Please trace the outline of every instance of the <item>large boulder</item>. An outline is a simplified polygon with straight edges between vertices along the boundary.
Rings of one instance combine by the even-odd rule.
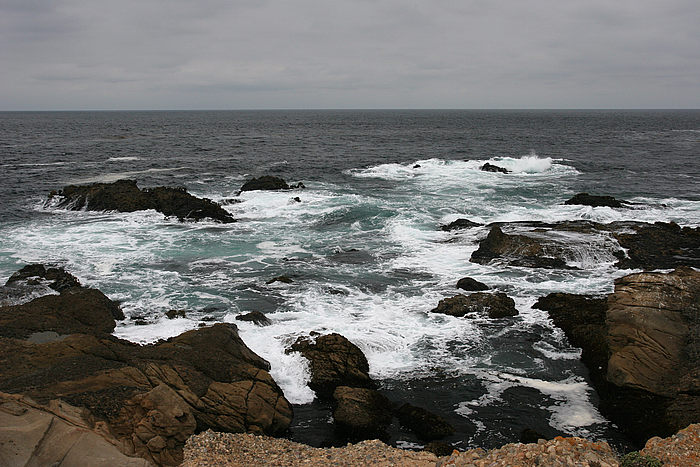
[[[615,292],[606,298],[568,296],[561,294],[541,299],[537,307],[548,310],[555,323],[562,327],[573,344],[583,348],[582,359],[589,369],[592,381],[601,398],[600,409],[605,415],[624,429],[639,444],[652,436],[667,436],[700,419],[700,314],[700,271],[684,267],[669,273],[637,273],[615,280]]]
[[[419,438],[424,441],[431,441],[449,436],[455,432],[454,428],[442,417],[432,413],[422,407],[418,407],[408,403],[404,403],[395,412],[402,426],[411,430]]]
[[[514,266],[541,268],[567,268],[566,262],[562,257],[561,249],[540,239],[524,235],[512,234],[505,234],[499,225],[494,225],[485,239],[480,242],[479,247],[471,256],[470,261],[481,264],[487,264],[496,259],[501,259]]]
[[[346,437],[357,440],[363,439],[386,438],[385,430],[391,424],[392,418],[391,405],[388,399],[373,389],[338,386],[333,393],[335,407],[333,418],[337,429]]]
[[[288,185],[286,181],[279,177],[267,175],[247,180],[241,188],[239,192],[261,190],[286,190],[296,188],[304,188],[304,184],[300,182],[295,185]]]
[[[468,219],[460,218],[454,221],[453,221],[448,224],[440,226],[442,231],[451,231],[464,229],[468,229],[484,225],[470,220]]]
[[[184,188],[162,187],[139,189],[135,180],[119,180],[113,183],[95,183],[87,185],[70,185],[57,192],[52,192],[48,197],[54,201],[56,206],[74,210],[109,211],[130,212],[153,209],[166,215],[177,217],[180,221],[189,220],[201,220],[207,218],[224,223],[236,222],[234,218],[218,204],[206,198],[198,198],[190,194]]]
[[[510,317],[518,315],[514,300],[503,293],[491,293],[477,292],[467,296],[462,294],[440,300],[436,308],[430,311],[433,313],[439,313],[457,317],[462,317],[468,314],[473,313],[487,314],[491,318],[501,318]]]
[[[338,386],[347,386],[374,389],[376,385],[369,375],[369,365],[365,356],[360,349],[346,338],[336,333],[326,335],[305,337],[300,337],[287,352],[299,352],[310,362],[311,380],[308,385],[319,397],[330,398]]]
[[[182,448],[189,435],[211,428],[222,431],[263,433],[272,435],[284,433],[291,422],[292,408],[269,373],[269,364],[246,347],[233,324],[222,323],[192,331],[152,345],[142,346],[118,339],[110,334],[115,325],[114,316],[119,307],[98,291],[81,287],[70,287],[55,295],[42,297],[21,305],[0,307],[0,391],[24,396],[47,406],[58,400],[76,407],[85,423],[110,433],[120,451],[128,456],[138,456],[160,465],[178,465],[182,459]]]
[[[456,288],[458,288],[467,291],[482,291],[490,289],[486,284],[469,277],[465,277],[457,281]]]
[[[566,205],[585,205],[595,207],[602,207],[600,206],[619,208],[624,206],[625,202],[618,200],[611,196],[604,196],[592,195],[585,193],[579,193],[563,203]]]

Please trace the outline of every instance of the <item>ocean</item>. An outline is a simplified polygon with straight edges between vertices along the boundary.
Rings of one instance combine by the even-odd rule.
[[[439,227],[461,217],[477,222],[590,220],[604,223],[623,220],[676,222],[684,226],[700,226],[700,111],[305,111],[0,112],[0,280],[4,280],[26,263],[60,264],[86,284],[119,301],[128,319],[118,324],[115,336],[145,344],[192,330],[203,322],[235,322],[245,343],[272,365],[271,373],[296,409],[290,438],[314,445],[334,444],[330,408],[308,388],[308,365],[301,356],[284,352],[298,337],[313,332],[339,332],[361,348],[369,360],[371,375],[390,399],[421,406],[448,419],[458,431],[446,440],[460,447],[493,447],[517,440],[525,427],[549,436],[576,435],[626,446],[628,441],[600,412],[579,353],[541,310],[531,308],[535,301],[553,291],[604,295],[613,291],[613,280],[634,271],[616,269],[609,239],[567,238],[575,254],[566,261],[578,269],[543,269],[471,263],[468,258],[488,232],[487,226],[445,233]],[[240,221],[224,225],[206,221],[181,223],[153,211],[131,213],[67,211],[46,203],[48,193],[69,184],[116,181],[123,178],[136,179],[140,186],[183,186],[194,195],[218,201]],[[456,281],[468,275],[514,298],[519,315],[512,319],[459,318],[429,313],[441,299],[457,294]],[[306,185],[304,190],[237,193],[246,179],[269,174]],[[613,196],[635,203],[635,210],[563,205],[564,200],[583,191]],[[390,430],[391,443],[405,448],[422,444],[395,424]],[[236,315],[252,311],[265,312],[273,324],[265,327],[235,320]],[[485,161],[511,170],[509,174],[479,171]],[[163,314],[172,309],[187,309],[185,318],[167,319]],[[281,274],[290,277],[293,283],[266,283]]]

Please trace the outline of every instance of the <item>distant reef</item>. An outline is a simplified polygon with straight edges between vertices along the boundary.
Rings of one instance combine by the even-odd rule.
[[[54,206],[74,210],[107,211],[130,212],[152,209],[162,213],[167,216],[177,217],[181,221],[189,220],[198,221],[208,218],[223,223],[231,223],[237,221],[217,203],[209,199],[196,197],[188,193],[184,188],[166,187],[160,187],[139,189],[135,180],[119,180],[112,183],[95,183],[87,185],[69,185],[58,191],[52,191],[49,195],[49,200]]]

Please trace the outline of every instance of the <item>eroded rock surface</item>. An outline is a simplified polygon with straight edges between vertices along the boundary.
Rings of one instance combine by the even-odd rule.
[[[471,313],[479,313],[486,314],[491,318],[500,318],[516,316],[518,312],[515,306],[514,300],[503,293],[498,292],[494,293],[476,292],[469,295],[458,294],[458,295],[440,300],[437,306],[430,312],[446,314],[457,317],[462,317]]]
[[[335,408],[333,415],[336,428],[351,439],[363,439],[386,438],[385,430],[392,421],[392,414],[389,400],[377,391],[372,389],[343,386],[338,386],[333,393]]]
[[[198,198],[190,194],[184,188],[162,187],[139,189],[135,180],[119,180],[113,183],[95,183],[87,185],[70,185],[57,192],[52,192],[48,198],[55,200],[57,207],[62,207],[73,210],[109,211],[130,212],[153,209],[167,216],[177,217],[180,221],[187,220],[200,220],[208,218],[224,223],[236,222],[234,218],[218,204],[206,198]]]
[[[585,205],[595,207],[601,207],[601,206],[618,208],[623,207],[625,203],[610,196],[591,195],[585,192],[583,193],[579,193],[574,196],[565,202],[566,205]]]

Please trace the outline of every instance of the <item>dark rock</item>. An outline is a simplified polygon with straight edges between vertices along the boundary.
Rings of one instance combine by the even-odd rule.
[[[519,442],[525,444],[536,444],[540,439],[547,440],[547,437],[530,428],[525,428],[521,433]]]
[[[632,269],[639,268],[647,270],[660,269],[670,269],[682,266],[688,266],[700,268],[700,227],[681,227],[677,224],[658,222],[654,224],[622,224],[621,227],[628,227],[622,231],[613,235],[621,246],[627,250],[627,257],[621,259],[616,265],[621,268]],[[629,233],[630,227],[635,233]]]
[[[539,239],[523,235],[513,235],[505,234],[498,225],[492,227],[487,237],[479,243],[479,247],[471,256],[470,261],[481,264],[487,264],[493,260],[501,258],[508,261],[509,265],[538,268],[568,268],[565,260],[555,256],[563,253],[554,245],[549,245]]]
[[[314,339],[305,337],[300,337],[287,352],[297,351],[310,361],[311,380],[308,385],[319,397],[330,398],[336,387],[341,386],[359,387],[374,389],[376,385],[369,376],[369,365],[366,358],[360,349],[344,337],[336,333],[319,336]]]
[[[165,316],[169,319],[181,318],[185,318],[186,316],[186,310],[171,309],[165,313]]]
[[[301,201],[300,197],[295,197],[291,199],[293,200],[292,201],[299,203],[301,202]]]
[[[482,291],[487,290],[490,288],[486,285],[470,277],[466,277],[459,280],[456,285],[456,288],[461,289],[468,291]]]
[[[283,275],[282,276],[278,276],[274,278],[267,281],[266,284],[271,284],[277,282],[285,283],[286,284],[293,283],[293,281],[290,277]]]
[[[510,171],[502,167],[500,167],[496,165],[491,164],[487,162],[483,165],[480,168],[481,171],[494,172],[502,173],[506,174],[511,172]]]
[[[251,179],[244,183],[240,190],[241,192],[245,191],[266,190],[287,190],[292,188],[281,178],[273,176],[262,176],[260,177]]]
[[[360,264],[372,262],[374,259],[373,255],[369,252],[353,248],[336,251],[336,252],[329,256],[332,260],[340,263],[351,264]]]
[[[47,286],[59,292],[71,287],[80,286],[80,283],[76,277],[66,271],[62,268],[51,267],[47,268],[41,264],[32,264],[24,267],[13,274],[6,283],[8,286],[17,282],[31,280],[35,278],[43,279],[49,282]]]
[[[578,193],[569,200],[565,201],[564,205],[585,205],[595,207],[601,207],[601,206],[618,208],[623,207],[625,202],[618,200],[611,196],[601,196],[591,195],[587,193]]]
[[[228,198],[221,200],[220,203],[223,206],[231,205],[235,204],[239,204],[243,202],[243,200],[236,198]]]
[[[444,442],[438,441],[431,441],[425,445],[423,450],[430,452],[434,454],[438,457],[443,457],[450,456],[456,449],[450,444]]]
[[[257,311],[253,311],[245,314],[238,315],[234,318],[237,320],[251,322],[259,326],[267,326],[273,323],[261,312]]]
[[[354,441],[379,438],[386,438],[386,429],[392,421],[391,405],[387,398],[375,390],[371,389],[342,386],[338,386],[333,393],[333,398],[336,406],[333,415],[336,428],[340,433]]]
[[[466,296],[461,294],[448,298],[443,299],[439,302],[437,307],[430,312],[435,313],[440,313],[458,317],[462,317],[469,313],[487,313],[490,318],[499,318],[510,317],[518,315],[514,300],[503,293],[491,293],[477,292]]]
[[[200,220],[208,218],[224,223],[235,222],[235,219],[218,204],[208,199],[194,197],[183,188],[161,187],[140,190],[134,180],[120,180],[113,183],[96,183],[88,185],[70,185],[65,187],[57,193],[49,196],[59,198],[58,207],[74,210],[110,211],[129,212],[152,209],[162,213],[167,216],[177,217],[180,221],[189,220]]]
[[[430,441],[443,438],[452,434],[455,432],[454,428],[443,418],[428,411],[423,408],[406,403],[397,409],[395,413],[401,423],[402,426],[409,429],[417,435],[421,440]]]
[[[298,184],[294,184],[290,185],[290,188],[295,189],[304,189],[306,188],[304,184],[301,182],[296,183]]]
[[[421,168],[421,165],[419,164],[415,164],[413,167],[414,169],[419,168]]]
[[[441,226],[441,230],[446,231],[450,231],[462,229],[467,229],[480,226],[484,224],[477,223],[464,218],[460,218],[448,224]]]
[[[57,295],[41,297],[23,305],[0,308],[0,391],[25,395],[40,404],[55,404],[57,399],[78,408],[76,412],[92,427],[98,422],[103,424],[102,432],[115,438],[114,445],[127,454],[135,454],[159,465],[178,465],[182,460],[182,448],[189,435],[209,428],[220,431],[280,434],[288,428],[292,415],[291,407],[269,374],[269,364],[246,347],[233,324],[219,324],[189,332],[153,345],[142,346],[118,339],[110,334],[115,325],[116,305],[97,290],[72,286]],[[39,333],[54,337],[36,339]]]

